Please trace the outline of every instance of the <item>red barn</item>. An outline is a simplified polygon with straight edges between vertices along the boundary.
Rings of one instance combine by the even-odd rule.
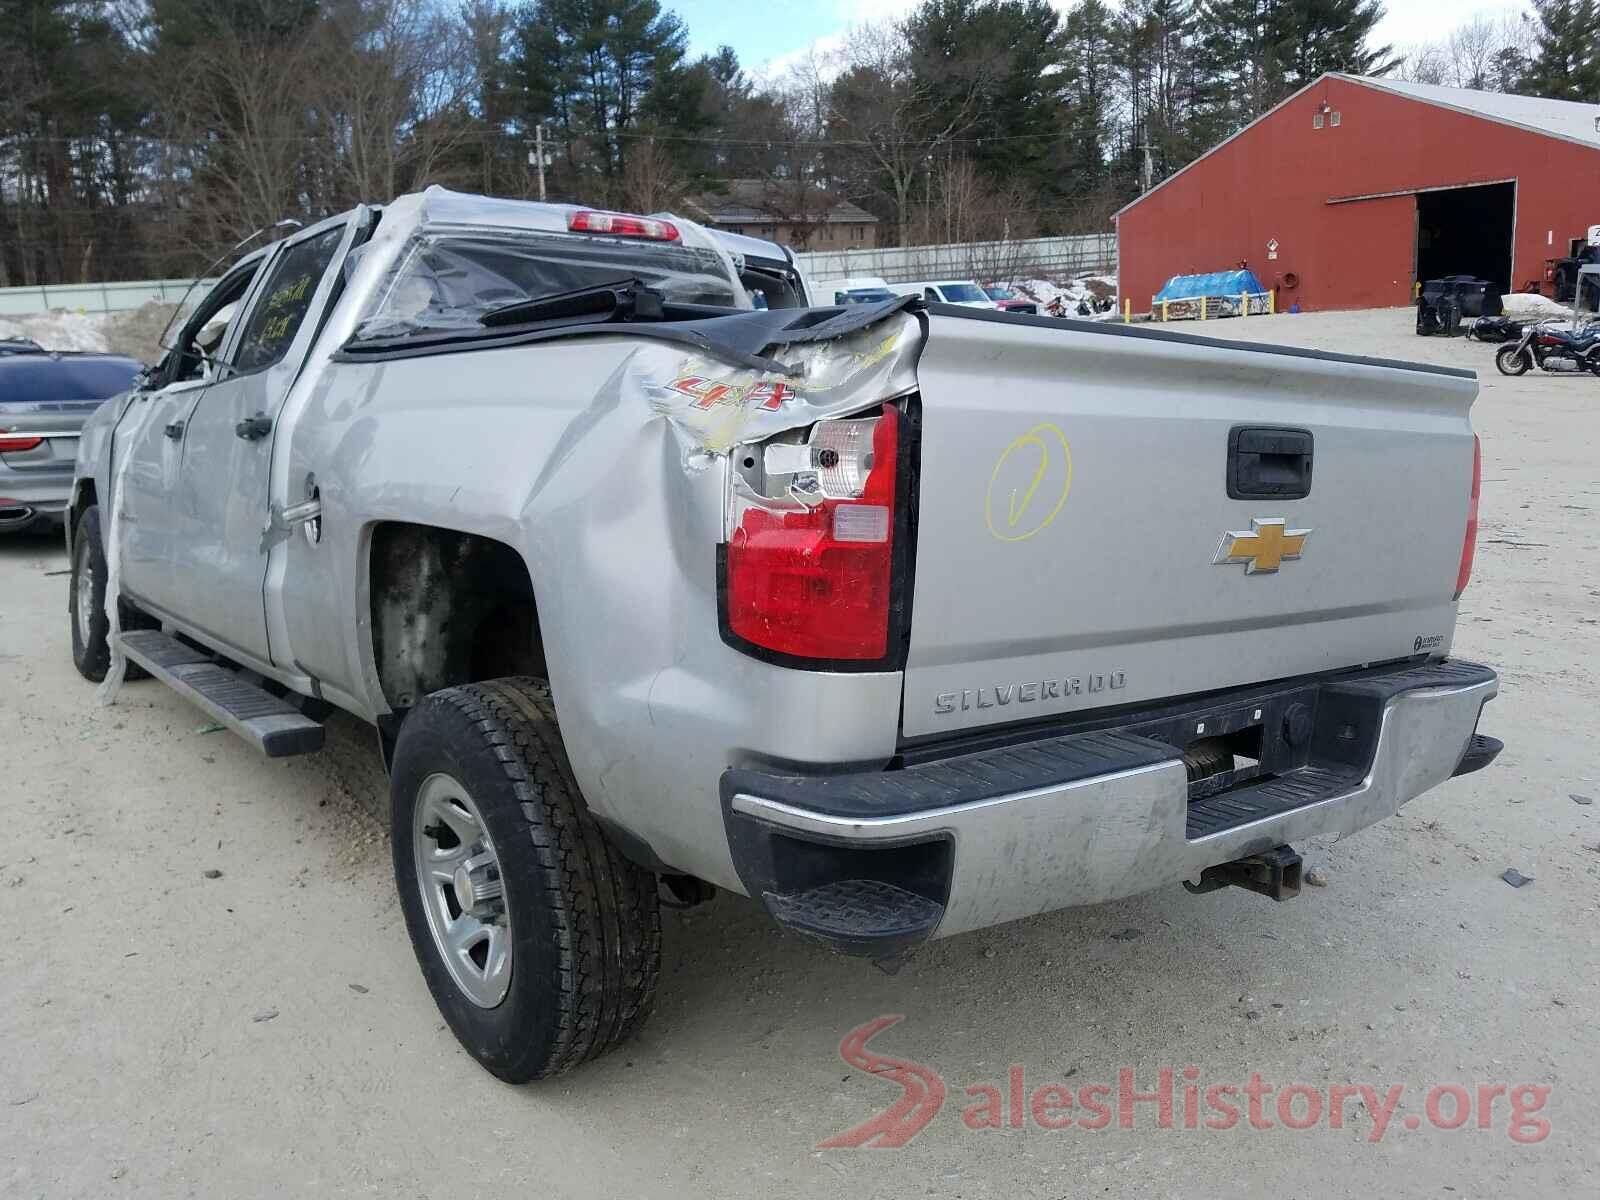
[[[1411,301],[1414,282],[1449,274],[1474,274],[1514,291],[1545,283],[1549,260],[1573,254],[1600,219],[1600,106],[1331,73],[1322,76],[1117,213],[1121,294],[1140,312],[1169,277],[1249,266],[1267,287],[1277,287],[1279,308],[1332,309],[1404,305]]]

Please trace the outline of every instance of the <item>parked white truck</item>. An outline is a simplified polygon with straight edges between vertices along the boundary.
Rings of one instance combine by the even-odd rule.
[[[1472,561],[1478,479],[1469,372],[896,300],[869,306],[810,308],[790,260],[727,244],[684,221],[429,192],[326,221],[238,262],[186,319],[161,365],[85,425],[71,506],[71,624],[77,667],[112,695],[125,667],[158,676],[271,756],[317,750],[332,706],[375,724],[392,782],[394,864],[405,917],[427,984],[464,1047],[500,1078],[522,1081],[569,1069],[626,1037],[648,1011],[659,965],[658,888],[687,903],[721,888],[756,898],[780,925],[842,950],[893,963],[922,941],[1184,881],[1197,891],[1235,883],[1282,899],[1299,886],[1292,839],[1358,830],[1500,749],[1475,730],[1495,673],[1449,657],[1455,610]]]

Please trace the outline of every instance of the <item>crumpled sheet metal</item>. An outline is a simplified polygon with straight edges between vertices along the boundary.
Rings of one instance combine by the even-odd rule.
[[[630,384],[647,398],[652,409],[688,433],[702,451],[724,455],[736,444],[755,441],[826,418],[843,415],[907,393],[916,387],[915,365],[923,334],[920,321],[906,312],[895,312],[883,321],[834,340],[781,346],[772,356],[791,368],[791,374],[763,371],[730,364],[710,354],[685,353],[667,345],[645,345],[629,365]]]

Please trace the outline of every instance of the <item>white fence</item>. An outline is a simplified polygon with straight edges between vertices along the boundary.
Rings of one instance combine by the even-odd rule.
[[[1117,251],[1115,234],[808,253],[796,255],[803,269],[813,281],[874,275],[892,282],[946,278],[974,279],[985,282],[1116,268]],[[192,281],[176,279],[0,288],[0,318],[42,313],[54,309],[103,313],[133,310],[150,301],[179,302]]]
[[[1117,259],[1116,234],[1081,236],[806,253],[797,255],[802,268],[813,281],[858,277],[880,277],[891,283],[948,278],[973,279],[980,282],[1005,281],[1041,275],[1058,275],[1084,271],[1114,271]]]
[[[131,281],[87,284],[69,284],[0,288],[0,317],[38,314],[54,309],[100,313],[117,312],[135,309],[152,300],[170,303],[179,303],[192,280],[183,279]]]

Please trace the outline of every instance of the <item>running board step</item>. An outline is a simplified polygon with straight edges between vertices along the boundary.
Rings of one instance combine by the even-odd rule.
[[[247,681],[215,662],[209,655],[157,630],[137,630],[119,634],[118,642],[125,655],[217,721],[231,729],[267,757],[276,758],[316,752],[323,747],[324,725],[304,715],[284,700]]]

